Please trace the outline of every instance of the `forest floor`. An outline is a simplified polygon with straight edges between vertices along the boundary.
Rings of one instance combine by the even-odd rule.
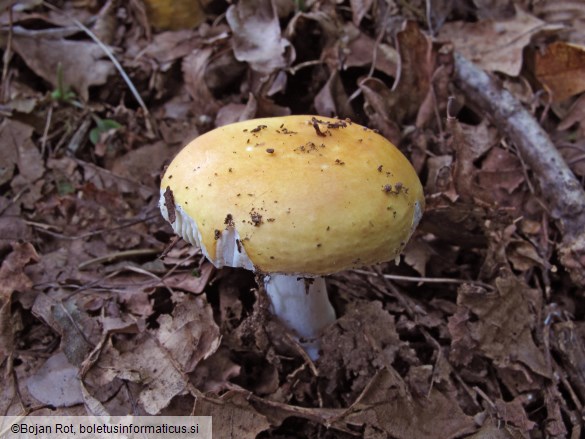
[[[106,0],[0,1],[0,47],[3,53],[0,116],[0,415],[160,414],[213,416],[214,438],[583,438],[585,391],[585,193],[585,6],[577,1],[556,1],[241,0],[231,5],[222,1]],[[290,114],[314,114],[346,118],[377,130],[404,151],[423,182],[427,207],[422,221],[397,265],[393,262],[339,273],[326,279],[339,320],[325,331],[321,356],[313,363],[268,312],[252,273],[236,269],[215,269],[195,248],[176,238],[158,210],[160,173],[184,144],[213,128],[240,120]],[[485,72],[485,84],[472,85]]]

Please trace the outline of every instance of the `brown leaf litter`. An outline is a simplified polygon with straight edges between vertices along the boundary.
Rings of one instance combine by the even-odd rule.
[[[582,267],[583,234],[579,234],[579,204],[557,205],[583,188],[580,180],[558,192],[559,182],[584,175],[584,102],[579,73],[585,12],[566,1],[518,2],[389,2],[373,0],[340,2],[290,2],[247,0],[231,4],[203,0],[181,20],[168,21],[168,12],[188,2],[161,2],[63,1],[59,10],[37,1],[17,2],[10,12],[0,1],[0,44],[3,51],[0,135],[0,382],[0,411],[5,415],[74,414],[212,415],[216,437],[275,438],[511,438],[580,437],[585,399],[584,301],[578,282]],[[367,267],[327,277],[329,292],[339,319],[325,331],[320,359],[313,361],[270,314],[270,303],[251,273],[235,269],[215,269],[196,249],[175,238],[158,209],[160,174],[177,150],[194,137],[219,125],[254,117],[293,114],[335,115],[378,129],[408,156],[424,184],[427,210],[400,263]],[[462,53],[488,72],[489,94],[503,96],[501,83],[518,102],[507,108],[504,100],[479,101],[462,78]],[[530,152],[550,137],[566,162],[541,168]],[[526,146],[506,125],[522,112],[542,131]],[[147,106],[138,105],[126,80],[130,81]],[[119,60],[121,69],[115,69],[106,51]]]

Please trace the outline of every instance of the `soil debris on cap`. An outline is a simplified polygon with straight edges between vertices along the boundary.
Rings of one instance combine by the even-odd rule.
[[[347,127],[347,123],[345,121],[341,120],[338,120],[340,121],[334,123],[330,122],[327,122],[327,128],[330,129],[343,128]]]
[[[176,215],[174,198],[173,193],[169,186],[168,185],[164,193],[164,195],[165,203],[164,203],[168,213],[169,221],[172,225],[176,220]]]
[[[320,121],[314,117],[311,120],[312,125],[314,128],[318,136],[325,137],[326,135],[326,133],[320,130],[319,123],[323,123],[324,122]]]
[[[262,222],[262,215],[261,215],[257,212],[253,210],[250,213],[251,219],[254,226],[258,227]]]
[[[228,226],[229,227],[234,227],[235,224],[233,218],[232,214],[228,213],[226,216],[225,221],[224,219],[224,224]]]

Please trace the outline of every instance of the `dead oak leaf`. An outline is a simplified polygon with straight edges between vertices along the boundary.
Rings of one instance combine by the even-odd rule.
[[[207,358],[219,348],[220,338],[219,328],[214,322],[212,310],[208,303],[201,298],[184,295],[179,303],[175,306],[172,315],[164,314],[159,317],[158,322],[160,326],[155,332],[155,336],[166,351],[182,368],[184,372],[191,372],[200,361]]]
[[[15,164],[18,169],[18,177],[11,182],[12,187],[20,188],[21,186],[28,185],[39,179],[44,174],[44,165],[41,155],[32,140],[33,130],[31,126],[15,120],[9,119],[5,119],[0,125],[0,184],[4,184],[13,178]]]
[[[536,77],[545,87],[551,94],[553,101],[560,102],[570,97],[585,91],[585,46],[561,42],[556,42],[547,46],[542,52],[538,51],[535,53],[534,64],[534,72]]]
[[[249,401],[245,393],[234,391],[229,391],[223,395],[220,400],[198,399],[193,415],[198,416],[212,416],[213,428],[214,437],[229,438],[237,437],[243,439],[255,439],[259,433],[269,428],[270,424],[265,416],[259,413]]]
[[[32,287],[33,283],[24,271],[25,266],[38,261],[39,257],[34,248],[30,243],[12,243],[13,251],[4,260],[0,268],[0,365],[10,355],[14,352],[14,335],[17,328],[13,321],[12,306],[12,300],[11,296],[14,291],[23,291]]]
[[[378,437],[390,437],[398,439],[420,439],[434,437],[446,439],[460,437],[473,431],[475,427],[473,420],[470,416],[465,415],[459,406],[454,395],[443,393],[434,388],[426,395],[418,397],[411,394],[406,384],[394,369],[382,369],[371,381],[366,389],[358,399],[348,410],[346,415],[339,417],[333,426],[348,425],[363,425],[368,430],[386,433]]]
[[[88,373],[85,379],[94,383],[107,383],[117,378],[139,384],[139,392],[138,401],[147,413],[153,415],[157,414],[168,405],[173,398],[186,390],[188,384],[185,375],[178,370],[169,355],[151,335],[143,333],[135,338],[118,340],[115,347],[111,342],[106,343],[96,364]]]
[[[322,354],[319,360],[319,368],[326,394],[336,400],[343,400],[352,401],[360,394],[377,371],[392,364],[401,345],[396,329],[394,319],[382,306],[381,302],[376,301],[350,306],[344,315],[326,329],[322,338]]]
[[[102,49],[96,43],[85,41],[77,41],[62,39],[51,39],[43,37],[32,30],[14,34],[13,43],[13,48],[22,58],[29,68],[56,88],[58,87],[58,70],[62,71],[64,85],[74,88],[84,101],[89,100],[89,86],[104,85],[114,70],[111,62],[103,59],[106,55]]]
[[[4,301],[8,301],[11,294],[15,291],[23,291],[32,287],[32,281],[24,272],[24,267],[39,260],[39,256],[33,246],[29,243],[13,243],[13,251],[4,260],[0,269],[0,300]]]
[[[27,387],[31,395],[39,401],[45,404],[49,404],[54,407],[69,407],[83,402],[78,374],[79,370],[68,361],[66,356],[63,352],[59,352],[48,359],[35,374],[29,377],[26,382]]]
[[[493,20],[484,20],[474,23],[463,21],[446,23],[439,32],[439,40],[444,41],[451,41],[459,52],[482,68],[488,71],[498,71],[513,76],[518,76],[521,70],[523,58],[522,51],[530,42],[532,36],[541,30],[558,28],[558,26],[548,25],[541,20],[517,7],[515,16],[509,19]]]
[[[536,316],[532,310],[539,294],[520,280],[511,276],[496,279],[496,292],[479,291],[468,284],[460,287],[457,302],[459,308],[456,314],[449,319],[449,329],[453,337],[452,352],[467,353],[459,358],[465,363],[470,361],[474,352],[491,359],[500,367],[527,367],[535,373],[545,377],[551,377],[551,372],[544,355],[534,341],[532,334],[536,324]]]

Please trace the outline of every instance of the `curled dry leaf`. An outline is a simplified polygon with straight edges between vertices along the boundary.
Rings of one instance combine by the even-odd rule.
[[[422,32],[416,22],[407,20],[396,36],[396,45],[400,57],[400,61],[397,78],[392,90],[389,104],[397,122],[402,122],[406,119],[412,117],[418,113],[420,105],[428,94],[435,61],[430,38]]]
[[[236,59],[248,63],[253,70],[263,74],[269,74],[288,65],[292,62],[292,47],[287,39],[282,38],[280,26],[274,5],[272,0],[241,0],[235,5],[229,6],[226,17],[233,32],[233,48]],[[290,56],[285,56],[288,49]]]
[[[353,23],[355,26],[359,26],[360,23],[372,6],[374,0],[350,0],[350,3],[352,11]]]
[[[314,104],[318,114],[331,117],[336,116],[344,118],[348,117],[352,119],[355,119],[354,111],[349,103],[347,94],[340,79],[339,72],[335,70],[330,77],[324,86],[315,97]]]
[[[428,243],[420,239],[411,239],[408,243],[403,252],[405,262],[415,270],[423,277],[426,275],[426,266],[432,255],[436,253]]]
[[[362,80],[359,84],[359,89],[363,92],[365,100],[364,109],[370,120],[372,126],[379,130],[382,135],[390,140],[395,144],[399,144],[401,137],[401,131],[394,115],[394,110],[391,104],[391,91],[384,82],[377,78],[372,77]]]
[[[219,110],[219,104],[211,92],[205,81],[206,68],[213,53],[213,49],[207,47],[202,49],[196,49],[183,59],[182,66],[183,76],[187,90],[193,101],[193,108],[197,109],[197,114],[209,115],[213,115]]]

